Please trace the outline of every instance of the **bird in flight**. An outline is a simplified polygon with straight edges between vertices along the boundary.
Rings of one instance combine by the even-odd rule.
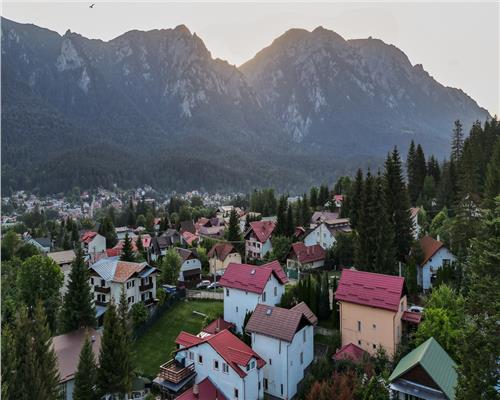
[[[89,8],[94,8],[95,3],[94,3],[90,5]]]

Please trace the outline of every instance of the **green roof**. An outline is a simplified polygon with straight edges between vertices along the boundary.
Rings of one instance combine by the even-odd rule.
[[[439,387],[446,396],[451,400],[455,400],[455,388],[457,381],[456,364],[435,339],[431,337],[404,357],[403,357],[394,370],[389,379],[392,382],[414,367],[420,365],[429,375]]]

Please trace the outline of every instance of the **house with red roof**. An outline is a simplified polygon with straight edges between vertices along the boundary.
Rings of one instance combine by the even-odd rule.
[[[216,243],[210,250],[207,255],[209,260],[210,273],[214,275],[222,275],[227,267],[231,263],[241,263],[241,256],[231,243]]]
[[[85,231],[80,237],[80,242],[82,246],[85,253],[91,255],[100,254],[106,251],[106,241],[105,237],[101,235],[94,231]]]
[[[254,265],[230,263],[219,282],[224,289],[224,320],[234,323],[236,327],[236,332],[241,333],[243,328],[244,320],[247,313],[253,312],[256,307],[259,303],[273,306],[279,303],[284,292],[285,285],[289,280],[278,261],[275,261],[259,266]]]
[[[420,287],[425,291],[431,289],[438,270],[443,267],[451,265],[456,259],[449,249],[445,247],[444,243],[427,235],[421,238],[418,243],[423,253],[423,260],[418,267],[417,282]]]
[[[353,343],[348,343],[340,348],[336,353],[331,356],[334,361],[349,361],[355,364],[361,363],[365,358],[369,357],[368,353],[360,347]]]
[[[246,333],[251,335],[252,349],[265,359],[266,364],[263,368],[264,372],[263,383],[264,392],[274,398],[291,399],[297,394],[298,386],[304,377],[305,370],[312,362],[314,358],[314,327],[319,320],[303,301],[290,309],[258,304],[252,314],[245,328]]]
[[[287,271],[294,270],[301,271],[319,268],[324,266],[326,255],[326,251],[318,243],[311,246],[307,246],[302,242],[297,242],[292,244],[292,247],[287,257]]]
[[[272,221],[263,220],[259,221],[250,222],[250,227],[245,234],[245,251],[248,258],[261,260],[268,253],[272,251],[271,237],[276,227],[276,223]]]
[[[352,231],[349,219],[343,218],[325,221],[320,221],[317,225],[313,225],[304,233],[303,240],[306,246],[312,246],[315,244],[319,244],[323,249],[327,250],[333,247],[336,242],[336,236],[341,233],[348,233]]]
[[[405,323],[419,323],[412,318],[414,313],[407,311],[407,291],[403,277],[359,271],[352,269],[343,269],[335,296],[340,308],[340,320],[341,340],[343,347],[351,343],[373,355],[379,346],[385,349],[389,357],[393,356],[402,338]]]
[[[228,330],[223,330],[212,335],[201,337],[185,332],[181,332],[176,339],[177,348],[175,358],[162,365],[154,384],[164,392],[170,395],[183,392],[176,398],[185,399],[197,398],[208,399],[222,398],[231,399],[242,399],[255,400],[263,398],[263,368],[266,363],[264,359],[250,347]],[[224,397],[216,397],[220,393]]]
[[[196,253],[192,250],[176,247],[175,249],[177,253],[181,259],[181,267],[179,272],[179,276],[178,280],[182,282],[198,282],[201,278],[201,262],[198,257]]]

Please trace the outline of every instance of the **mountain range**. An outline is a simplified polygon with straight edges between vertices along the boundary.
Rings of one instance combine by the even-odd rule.
[[[2,18],[2,189],[6,192],[18,189],[36,189],[43,193],[66,191],[77,185],[82,189],[117,184],[123,188],[145,183],[166,190],[248,191],[253,188],[271,185],[281,190],[300,191],[314,183],[327,182],[360,166],[377,166],[395,144],[404,152],[412,138],[439,157],[446,155],[453,120],[460,119],[466,127],[478,119],[484,121],[490,114],[461,90],[442,86],[419,65],[413,65],[401,50],[378,39],[345,40],[333,31],[319,27],[311,32],[301,29],[289,30],[239,68],[213,57],[200,38],[183,25],[170,29],[128,32],[108,42],[86,38],[68,30],[64,35],[30,24],[22,24]]]

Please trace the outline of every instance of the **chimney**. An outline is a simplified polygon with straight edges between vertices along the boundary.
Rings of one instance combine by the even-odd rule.
[[[199,396],[199,386],[196,382],[193,387],[193,394],[195,398],[198,398]]]
[[[440,236],[438,233],[437,237],[437,241],[440,241]]]

